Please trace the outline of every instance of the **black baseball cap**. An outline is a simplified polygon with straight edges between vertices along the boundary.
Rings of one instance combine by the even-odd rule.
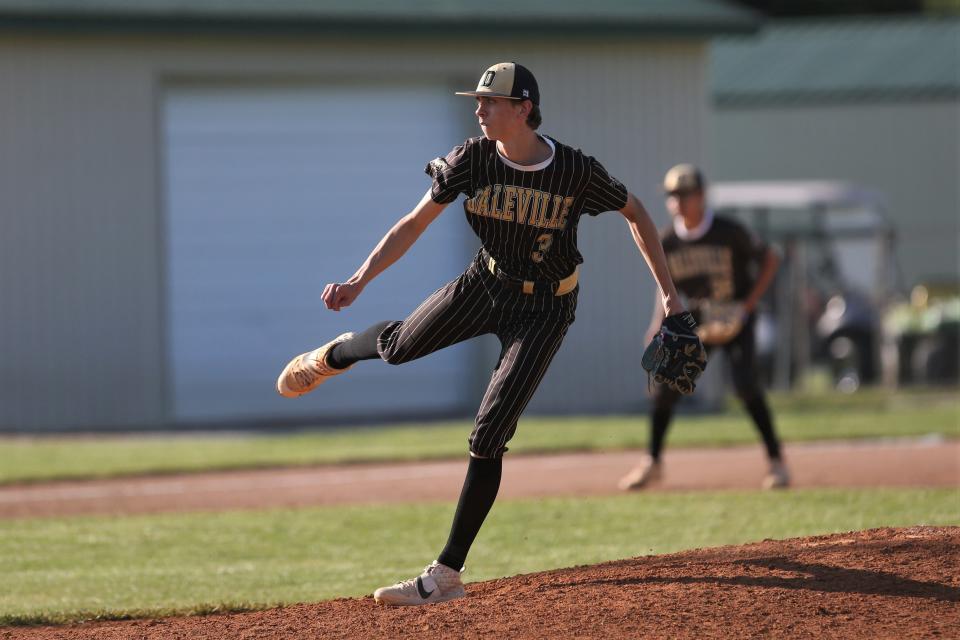
[[[493,65],[486,70],[474,91],[456,92],[456,95],[498,97],[521,100],[528,99],[535,105],[539,105],[540,97],[537,81],[530,70],[516,62],[506,62]]]

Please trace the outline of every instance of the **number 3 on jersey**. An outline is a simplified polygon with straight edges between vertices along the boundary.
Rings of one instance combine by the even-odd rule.
[[[543,261],[545,253],[549,251],[553,241],[553,234],[543,234],[537,237],[538,246],[538,250],[531,253],[531,258],[535,263],[539,263]]]

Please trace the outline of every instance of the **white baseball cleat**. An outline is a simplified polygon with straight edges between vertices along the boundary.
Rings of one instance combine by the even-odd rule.
[[[279,394],[288,398],[295,398],[310,392],[325,382],[329,378],[347,371],[350,367],[343,369],[335,369],[327,364],[326,356],[333,346],[350,339],[355,335],[351,332],[340,335],[332,341],[312,351],[298,355],[288,363],[278,378],[276,387]]]
[[[435,561],[426,567],[422,574],[413,579],[403,581],[388,587],[384,587],[376,590],[373,595],[376,602],[389,606],[415,606],[442,602],[464,597],[466,593],[460,578],[460,572]]]
[[[788,487],[790,483],[790,474],[785,464],[780,460],[773,460],[770,464],[770,468],[767,474],[764,478],[762,484],[763,489],[780,489]]]
[[[628,491],[640,489],[651,484],[658,482],[662,479],[663,471],[662,464],[647,454],[638,465],[623,477],[619,480],[618,487],[622,490]]]

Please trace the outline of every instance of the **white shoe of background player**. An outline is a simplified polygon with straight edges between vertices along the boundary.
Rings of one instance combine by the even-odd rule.
[[[640,489],[651,484],[658,482],[662,479],[663,470],[662,465],[659,461],[655,461],[651,456],[647,455],[643,459],[638,466],[633,469],[622,478],[620,480],[618,484],[619,488],[626,491]]]
[[[788,487],[790,483],[790,475],[788,469],[782,460],[772,460],[767,475],[763,478],[762,487],[765,489],[780,489]]]

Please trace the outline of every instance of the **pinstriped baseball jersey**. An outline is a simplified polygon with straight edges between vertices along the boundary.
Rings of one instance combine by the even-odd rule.
[[[451,203],[462,193],[466,195],[464,211],[470,225],[498,266],[509,275],[523,280],[557,281],[571,274],[583,259],[577,247],[577,225],[582,214],[596,215],[602,212],[622,209],[627,203],[627,191],[623,184],[611,176],[596,159],[548,137],[540,136],[552,149],[551,157],[537,165],[523,166],[512,162],[500,154],[494,141],[481,137],[469,139],[452,150],[446,157],[433,160],[426,166],[426,173],[433,178],[431,197],[438,203]]]

